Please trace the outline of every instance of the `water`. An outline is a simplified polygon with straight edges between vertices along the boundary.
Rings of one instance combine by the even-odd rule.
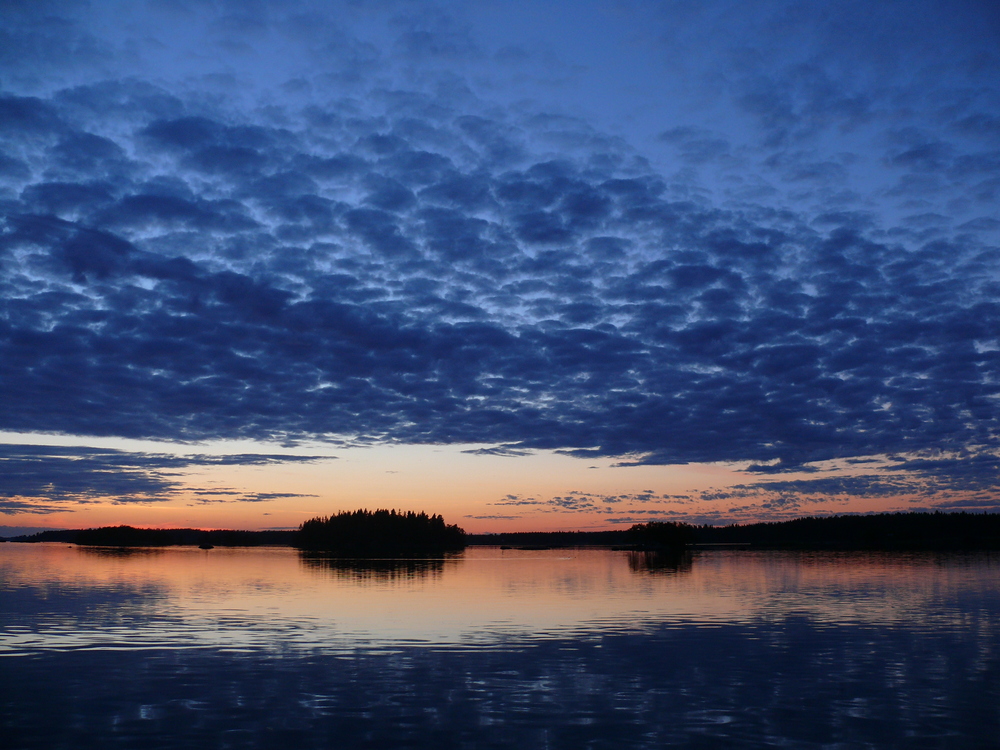
[[[773,748],[983,748],[1000,746],[1000,559],[986,555],[927,555],[710,551],[673,559],[609,550],[523,551],[476,547],[446,560],[356,563],[303,556],[291,549],[169,549],[125,552],[49,544],[2,544],[0,548],[0,745],[11,748]]]

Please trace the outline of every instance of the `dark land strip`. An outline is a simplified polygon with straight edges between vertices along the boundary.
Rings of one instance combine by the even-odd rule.
[[[458,526],[446,525],[440,516],[379,510],[346,512],[329,518],[312,519],[296,530],[247,530],[146,529],[123,526],[70,530],[52,530],[5,540],[16,542],[61,542],[91,546],[143,546],[156,547],[182,545],[216,547],[279,545],[362,556],[453,551],[471,545],[492,545],[535,549],[586,546],[634,548],[731,546],[755,549],[961,550],[972,549],[1000,549],[1000,513],[891,513],[801,518],[785,521],[719,526],[694,526],[685,524],[652,522],[625,529],[601,531],[519,532],[491,534],[465,534]]]

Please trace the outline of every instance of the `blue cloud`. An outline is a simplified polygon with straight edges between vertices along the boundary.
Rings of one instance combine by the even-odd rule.
[[[689,55],[706,88],[654,126],[642,102],[662,90],[591,89],[591,100],[630,104],[637,129],[620,137],[605,134],[612,114],[575,115],[574,88],[591,79],[586,65],[564,64],[559,45],[524,56],[518,38],[491,42],[478,25],[478,11],[445,4],[411,16],[377,7],[344,26],[324,4],[252,6],[236,20],[206,7],[115,6],[129,23],[101,27],[79,3],[13,10],[4,34],[0,176],[0,429],[176,440],[239,438],[493,444],[503,454],[550,448],[582,457],[615,456],[624,464],[749,461],[761,472],[798,471],[825,459],[943,451],[963,457],[934,471],[981,476],[1000,443],[996,183],[998,156],[995,40],[977,7],[956,14],[928,1],[922,14],[879,9],[879,17],[941,47],[913,80],[897,72],[915,59],[918,43],[876,47],[882,30],[859,23],[854,2],[792,16],[777,2],[726,16],[707,53]],[[666,79],[683,41],[656,8],[622,7],[631,28],[658,31]],[[135,467],[123,492],[151,498],[173,490],[170,478]],[[190,48],[219,49],[219,62],[157,66],[161,47],[181,62]],[[845,479],[838,487],[858,494],[894,491],[899,486],[882,476],[863,485]],[[130,28],[162,39],[128,58]],[[692,33],[714,17],[710,8],[685,15]],[[813,483],[769,490],[830,493],[835,486]],[[598,55],[616,49],[618,29],[611,20]]]
[[[201,502],[258,502],[280,498],[301,496],[282,493],[253,493],[224,488],[206,489],[189,486],[183,479],[184,471],[194,467],[227,465],[254,466],[282,463],[299,463],[330,459],[328,457],[275,454],[179,455],[140,453],[119,450],[79,447],[8,445],[0,445],[0,513],[13,514],[23,512],[41,513],[64,512],[72,509],[72,505],[111,500],[118,503],[143,503],[167,501],[181,495],[194,495]]]

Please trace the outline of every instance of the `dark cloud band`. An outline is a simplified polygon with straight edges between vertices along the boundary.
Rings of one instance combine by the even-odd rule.
[[[63,512],[72,508],[68,506],[98,502],[137,503],[161,502],[192,494],[205,503],[210,495],[224,495],[214,501],[235,502],[259,502],[298,495],[279,493],[257,493],[226,489],[207,490],[189,486],[183,479],[185,470],[209,466],[257,466],[288,462],[296,463],[313,462],[328,457],[308,456],[251,454],[209,455],[194,454],[185,456],[143,453],[83,447],[0,445],[0,513],[14,514],[23,512],[42,513]]]

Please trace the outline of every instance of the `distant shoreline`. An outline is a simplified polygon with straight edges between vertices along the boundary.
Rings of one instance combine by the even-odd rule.
[[[731,548],[736,549],[841,550],[1000,550],[1000,513],[924,513],[912,512],[799,518],[786,521],[722,526],[688,526],[690,543],[683,545],[693,549]],[[297,530],[268,530],[264,531],[177,529],[137,529],[130,527],[103,527],[96,529],[55,530],[4,539],[11,542],[63,542],[85,546],[146,547],[184,546],[221,547],[296,546]],[[635,550],[649,547],[630,538],[628,528],[602,531],[516,532],[465,535],[466,546],[507,546],[513,548],[615,547]]]

